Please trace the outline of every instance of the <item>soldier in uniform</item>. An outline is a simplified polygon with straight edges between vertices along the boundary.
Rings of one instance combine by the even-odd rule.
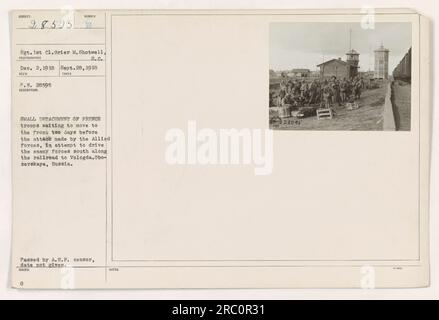
[[[286,90],[286,88],[282,82],[281,87],[279,93],[280,103],[281,101],[280,105],[284,104],[283,103],[283,100],[287,93]]]
[[[337,104],[340,105],[340,89],[339,85],[338,80],[334,79],[331,87],[332,89],[332,101],[333,105]]]
[[[323,100],[325,108],[329,108],[331,107],[331,103],[332,97],[331,99],[332,94],[332,90],[329,84],[328,84],[324,86],[323,91]]]
[[[270,108],[275,106],[275,97],[273,93],[271,92],[269,92],[269,106]]]
[[[301,96],[302,98],[306,98],[307,88],[306,82],[304,81],[302,81],[300,89],[301,93]]]
[[[344,78],[341,83],[340,86],[340,99],[343,104],[346,100],[346,95],[347,83],[345,78]]]
[[[317,84],[316,80],[313,80],[310,85],[310,93],[309,104],[315,103],[316,102],[317,94]]]
[[[361,97],[362,85],[363,87],[361,79],[357,79],[356,83],[355,81],[354,89],[355,95],[355,99],[360,99]]]

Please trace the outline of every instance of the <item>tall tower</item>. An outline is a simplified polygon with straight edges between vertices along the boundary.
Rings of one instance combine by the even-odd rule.
[[[359,56],[360,54],[353,49],[352,49],[346,53],[347,59],[347,61],[346,61],[350,66],[350,77],[354,77],[358,74],[359,62]]]
[[[382,44],[379,48],[374,51],[375,53],[375,61],[374,74],[374,78],[383,79],[388,79],[389,75],[388,69],[389,57],[389,50],[385,48]]]

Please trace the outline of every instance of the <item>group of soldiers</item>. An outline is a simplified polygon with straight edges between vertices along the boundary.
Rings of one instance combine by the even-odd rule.
[[[280,91],[276,94],[270,92],[270,107],[275,106],[280,106],[289,105],[293,107],[298,107],[306,104],[311,105],[320,105],[320,107],[329,108],[336,105],[340,106],[342,103],[353,102],[361,97],[361,93],[365,85],[363,79],[359,76],[349,79],[344,78],[339,80],[335,76],[330,79],[315,79],[311,81],[292,79],[283,79],[280,84]]]

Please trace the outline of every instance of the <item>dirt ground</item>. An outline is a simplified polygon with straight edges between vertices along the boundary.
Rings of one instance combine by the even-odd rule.
[[[383,130],[383,125],[382,116],[386,91],[386,85],[382,84],[381,88],[363,91],[361,98],[359,101],[359,109],[349,111],[344,107],[335,106],[336,116],[332,119],[319,119],[315,116],[301,119],[292,118],[284,118],[283,121],[282,128],[276,128],[276,130],[357,130],[361,131],[378,130]]]
[[[393,109],[395,118],[396,130],[403,131],[410,131],[411,111],[410,109],[411,105],[411,85],[407,83],[399,81],[395,81],[393,87]]]

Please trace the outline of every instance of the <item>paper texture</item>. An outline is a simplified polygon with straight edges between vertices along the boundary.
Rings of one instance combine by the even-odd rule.
[[[17,288],[314,288],[367,288],[420,287],[429,285],[428,214],[430,119],[430,38],[428,21],[414,11],[397,9],[372,11],[357,10],[287,11],[15,11],[11,13],[13,126],[13,220],[12,287]]]

